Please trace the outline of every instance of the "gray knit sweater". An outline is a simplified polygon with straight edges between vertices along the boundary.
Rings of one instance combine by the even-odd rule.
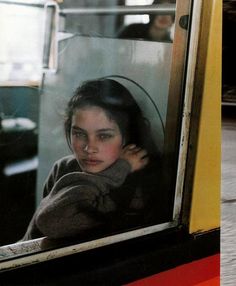
[[[111,189],[115,190],[122,185],[130,171],[130,166],[127,161],[120,159],[107,169],[99,173],[93,174],[89,174],[81,171],[77,162],[73,156],[68,156],[61,159],[55,163],[53,168],[49,175],[44,188],[44,197],[34,215],[22,240],[27,240],[42,236],[46,236],[53,239],[67,237],[72,237],[91,229],[105,225],[109,215],[116,212],[117,207],[116,203],[110,194]],[[135,197],[133,202],[135,204]]]

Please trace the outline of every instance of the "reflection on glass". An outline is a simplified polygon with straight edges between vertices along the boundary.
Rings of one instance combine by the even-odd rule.
[[[66,13],[61,15],[61,31],[65,31],[71,33],[84,36],[131,39],[151,41],[168,42],[173,42],[174,19],[175,20],[174,14],[165,14],[157,11],[152,14],[135,14],[128,12],[117,13],[111,12],[110,14],[94,15],[83,13],[66,15]],[[153,5],[153,8],[158,8],[158,4],[172,4],[176,2],[175,0],[141,0],[137,1],[129,0],[124,1],[120,1],[118,6],[117,1],[108,1],[105,6],[109,8],[122,6],[122,8],[127,8],[130,6],[135,9],[139,6],[148,5]],[[62,8],[68,8],[66,3],[62,3]],[[87,6],[79,5],[79,8],[86,8]],[[100,7],[97,3],[93,7]],[[78,8],[76,5],[74,8]]]
[[[124,20],[126,25],[122,28],[118,34],[118,37],[121,38],[134,39],[164,42],[173,42],[173,31],[172,31],[174,23],[174,15],[158,15],[153,14],[148,17],[148,15],[143,15],[142,19],[139,15],[139,21],[135,21],[135,16],[124,16],[130,18]],[[152,4],[171,3],[175,3],[175,1],[169,0],[155,0]]]

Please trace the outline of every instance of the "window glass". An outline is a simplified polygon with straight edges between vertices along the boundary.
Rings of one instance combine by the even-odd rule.
[[[152,10],[157,8],[160,5],[166,4],[167,9],[175,4],[175,0],[143,0],[135,1],[131,0],[123,1],[116,1],[114,0],[110,1],[104,0],[94,3],[90,3],[86,1],[83,3],[73,3],[73,9],[71,9],[71,3],[64,2],[60,5],[62,9],[61,21],[62,25],[60,27],[61,31],[87,36],[100,37],[117,38],[164,42],[173,42],[174,16],[172,12],[170,14]],[[112,12],[98,13],[93,13],[85,12],[86,8],[96,8],[96,7],[100,8],[105,7],[106,11],[110,10]],[[146,13],[138,13],[140,6],[149,6],[150,10]],[[117,13],[113,11],[114,6],[120,8],[122,12]],[[68,15],[66,9],[74,10],[78,11],[74,13],[70,12]],[[83,11],[78,12],[81,7]]]
[[[137,144],[143,144],[141,149],[147,149],[150,160],[147,167],[134,174],[127,172],[124,185],[115,186],[104,200],[115,206],[110,213],[100,206],[86,218],[87,213],[82,213],[89,223],[94,214],[96,228],[91,227],[88,231],[74,235],[77,242],[88,241],[103,237],[107,242],[110,235],[121,235],[114,238],[114,242],[126,239],[126,233],[133,237],[162,230],[178,225],[179,213],[175,211],[176,203],[176,184],[182,108],[182,92],[184,61],[186,49],[186,32],[183,38],[171,37],[169,28],[173,27],[175,18],[172,14],[167,20],[169,27],[162,31],[163,38],[158,38],[152,28],[149,34],[147,19],[156,22],[152,14],[140,14],[138,22],[127,13],[96,14],[96,8],[117,8],[118,4],[126,7],[136,4],[149,5],[151,1],[111,1],[96,1],[96,7],[94,1],[65,1],[60,4],[60,16],[44,22],[49,22],[48,39],[43,39],[44,15],[42,8],[21,6],[1,6],[5,15],[1,20],[4,27],[2,37],[6,45],[0,47],[1,65],[7,72],[2,74],[1,82],[26,82],[30,86],[30,81],[39,80],[41,71],[43,41],[47,42],[49,48],[54,47],[48,57],[49,63],[52,57],[56,59],[57,64],[53,70],[45,69],[39,97],[40,102],[36,103],[39,111],[38,130],[32,129],[30,135],[38,134],[32,163],[36,164],[37,172],[34,177],[25,172],[19,180],[26,181],[30,176],[36,185],[32,191],[36,201],[30,217],[43,204],[41,200],[47,199],[57,182],[68,173],[84,171],[76,158],[77,153],[68,146],[65,136],[64,123],[66,106],[77,88],[88,80],[105,79],[120,87],[121,86],[129,92],[141,111],[132,123],[134,128],[141,139]],[[64,231],[64,226],[58,228],[48,220],[48,228],[45,233],[43,228],[39,231],[34,221],[25,242],[47,236],[47,231],[56,228]],[[89,137],[90,128],[80,127],[80,123],[70,130],[70,138]],[[92,168],[104,161],[103,157],[81,159]],[[111,110],[109,115],[103,112],[106,124],[99,130],[115,130],[110,124],[110,117],[114,115]],[[14,238],[21,239],[26,232],[27,226],[14,233]],[[122,34],[122,29],[131,26],[131,33]],[[38,243],[35,248],[31,247],[29,251],[43,250]],[[125,145],[131,136],[124,137],[121,141]],[[69,216],[74,215],[76,208],[69,209]],[[49,25],[58,19],[59,23],[52,27]],[[178,209],[180,209],[181,200],[178,196]],[[68,156],[74,156],[71,161],[64,158]],[[65,168],[57,173],[57,166]],[[121,133],[120,121],[116,121]],[[69,8],[74,9],[73,13],[67,12]],[[111,138],[111,133],[102,137]],[[96,224],[100,218],[102,225]],[[1,89],[5,94],[10,91]],[[137,30],[145,34],[136,34]],[[15,94],[19,94],[19,90],[14,90]],[[88,9],[95,9],[94,14]],[[59,211],[60,219],[64,216]],[[18,218],[17,214],[11,222]],[[30,219],[24,223],[29,225]],[[173,58],[177,53],[179,58]],[[26,142],[34,143],[32,139]],[[29,104],[23,104],[29,108]],[[78,122],[73,118],[72,122]],[[67,222],[66,227],[71,225]]]
[[[0,43],[1,41],[0,50],[0,67],[1,71],[0,76],[0,80],[2,85],[10,83],[19,85],[22,84],[38,83],[40,79],[41,75],[42,49],[43,29],[43,9],[38,7],[34,7],[10,4],[4,4],[0,3]]]

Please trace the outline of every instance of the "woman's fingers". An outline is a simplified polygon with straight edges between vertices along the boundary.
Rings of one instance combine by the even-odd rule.
[[[139,147],[134,144],[130,144],[130,145],[125,146],[122,153],[121,154],[121,158],[122,158],[126,160],[130,163],[132,172],[135,171],[139,170],[146,166],[147,165],[149,161],[148,156],[148,154],[146,150]]]
[[[131,144],[129,145],[124,148],[124,152],[127,151],[131,153],[136,155],[141,158],[147,156],[147,154],[148,154],[146,150],[141,148],[142,147],[139,147],[134,144]]]
[[[147,157],[147,151],[145,149],[141,149],[139,150],[138,150],[136,154],[141,158],[145,157],[146,155]]]

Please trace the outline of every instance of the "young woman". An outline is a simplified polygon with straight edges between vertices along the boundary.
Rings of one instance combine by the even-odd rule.
[[[148,153],[151,143],[147,121],[143,117],[140,109],[127,89],[116,81],[109,79],[101,79],[86,82],[78,88],[68,104],[66,112],[65,127],[66,139],[74,155],[66,156],[55,163],[46,181],[44,188],[44,196],[30,223],[23,240],[44,236],[55,239],[55,238],[72,237],[89,233],[95,233],[101,231],[107,232],[117,230],[121,227],[132,226],[132,221],[140,215],[146,206],[142,188],[138,184],[139,180],[134,175],[146,167],[149,161]]]

